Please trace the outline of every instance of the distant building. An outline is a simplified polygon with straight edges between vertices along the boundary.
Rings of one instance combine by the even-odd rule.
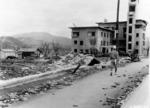
[[[91,53],[90,49],[92,48],[96,48],[100,53],[106,53],[110,52],[110,48],[114,45],[116,45],[116,22],[110,22],[106,21],[104,22],[97,22],[98,26],[94,27],[70,27],[72,30],[72,49],[73,51],[78,53],[83,52],[87,52]],[[146,43],[146,36],[145,38],[146,27],[148,23],[144,20],[140,19],[136,19],[137,14],[137,10],[139,2],[139,0],[129,0],[129,8],[127,16],[128,21],[123,21],[119,22],[119,29],[118,33],[119,33],[118,39],[119,43],[118,47],[119,51],[123,51],[127,53],[130,53],[134,51],[141,55],[144,55],[145,50],[147,50]],[[96,43],[95,46],[91,44],[90,43],[89,39],[95,39]],[[108,34],[108,39],[107,37]]]
[[[134,23],[135,28],[130,28],[133,26],[127,26],[127,21],[125,21],[119,22],[119,38],[118,36],[119,46],[118,44],[119,51],[123,51],[127,53],[131,53],[134,50],[141,55],[144,55],[142,54],[146,48],[146,42],[145,44],[146,39],[145,38],[145,34],[147,23],[145,20],[138,19],[140,20],[136,20],[135,25]],[[114,30],[115,33],[116,22],[107,22],[105,23],[98,23],[97,22],[98,26]],[[116,43],[116,38],[114,33],[114,37],[110,38],[112,39],[112,44],[115,45]],[[129,28],[129,30],[126,29]]]
[[[16,51],[12,49],[1,49],[0,52],[0,59],[5,59],[9,56],[13,56],[17,57]]]
[[[111,50],[111,38],[114,34],[114,31],[109,29],[96,26],[93,26],[89,27],[70,27],[72,30],[72,50],[77,53],[93,53],[91,52],[95,50],[95,51],[105,53],[109,53]]]
[[[40,56],[40,52],[39,49],[35,48],[22,48],[17,51],[18,57],[20,59],[29,58],[34,57],[32,58],[36,57],[39,57]]]

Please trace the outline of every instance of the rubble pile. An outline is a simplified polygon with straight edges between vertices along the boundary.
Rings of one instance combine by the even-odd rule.
[[[59,61],[52,64],[38,63],[37,62],[32,64],[30,63],[24,62],[23,65],[21,61],[20,60],[20,64],[16,63],[11,64],[14,66],[10,66],[13,68],[7,67],[9,68],[5,68],[5,69],[0,71],[1,75],[2,76],[0,76],[2,80],[6,80],[14,78],[27,76],[36,74],[48,72],[57,70],[58,69],[64,69],[70,67],[75,67],[77,66],[79,62],[83,65],[87,65],[93,58],[93,57],[81,54],[78,54],[70,53]]]
[[[24,101],[35,95],[37,95],[45,93],[50,90],[61,89],[62,89],[62,87],[71,85],[76,81],[80,79],[89,75],[90,75],[95,72],[95,67],[90,67],[92,68],[84,68],[80,69],[74,74],[68,74],[68,76],[63,77],[56,80],[51,80],[41,84],[37,85],[38,86],[28,88],[21,90],[9,93],[3,94],[5,95],[0,96],[0,106],[6,107],[12,105],[10,104],[16,103],[22,101]]]
[[[111,108],[121,108],[121,105],[126,102],[126,101],[129,97],[129,96],[132,92],[133,91],[142,83],[142,81],[146,76],[147,75],[149,74],[147,73],[145,74],[144,74],[139,78],[136,77],[136,78],[131,81],[133,83],[131,87],[131,84],[129,87],[128,85],[122,88],[123,91],[121,95],[115,98],[108,97],[106,98],[106,102],[102,104],[104,105],[111,106]],[[117,85],[117,83],[115,87],[113,86],[115,89]]]

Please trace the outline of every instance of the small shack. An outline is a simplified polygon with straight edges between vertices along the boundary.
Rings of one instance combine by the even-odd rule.
[[[32,58],[38,58],[40,56],[40,52],[38,48],[22,48],[17,51],[18,57],[19,59]]]
[[[9,56],[12,56],[17,57],[16,51],[12,49],[0,49],[0,59],[5,59]]]

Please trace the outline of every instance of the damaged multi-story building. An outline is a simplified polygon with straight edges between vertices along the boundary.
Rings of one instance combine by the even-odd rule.
[[[72,51],[78,53],[83,52],[88,53],[92,53],[94,50],[100,53],[108,53],[110,52],[113,45],[116,45],[116,22],[97,22],[98,26],[94,26],[76,27],[70,27],[72,30]],[[143,55],[146,49],[146,40],[145,35],[146,31],[146,27],[148,23],[144,20],[140,19],[136,19],[137,17],[137,10],[139,2],[138,0],[129,0],[129,6],[127,16],[127,21],[123,21],[119,22],[119,27],[118,34],[119,32],[118,41],[118,49],[119,51],[123,51],[127,53],[132,53],[130,52],[136,51],[138,54]]]

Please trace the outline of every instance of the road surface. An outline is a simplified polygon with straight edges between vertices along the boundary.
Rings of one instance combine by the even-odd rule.
[[[129,77],[124,77],[123,74],[126,74],[126,76],[130,75],[131,76],[135,76],[140,73],[137,72],[141,71],[143,73],[148,71],[147,68],[142,68],[147,65],[148,65],[149,61],[148,59],[142,59],[142,61],[129,64],[124,67],[120,67],[118,70],[118,74],[116,75],[110,76],[110,70],[100,71],[80,80],[72,85],[56,91],[50,92],[36,96],[26,101],[15,104],[12,105],[11,108],[76,108],[74,107],[81,108],[107,108],[101,104],[106,100],[106,97],[110,97],[114,96],[120,88],[124,86],[129,79],[127,78]],[[115,83],[115,82],[119,82],[120,84],[120,86],[116,88],[112,89],[109,87]],[[105,90],[103,88],[109,88]],[[148,86],[147,83],[146,86]]]
[[[132,93],[128,101],[123,105],[122,106],[121,108],[150,108],[150,101],[149,86],[148,85],[150,84],[149,81],[149,75],[148,78],[147,76],[145,80],[144,78],[144,80],[140,86]]]

